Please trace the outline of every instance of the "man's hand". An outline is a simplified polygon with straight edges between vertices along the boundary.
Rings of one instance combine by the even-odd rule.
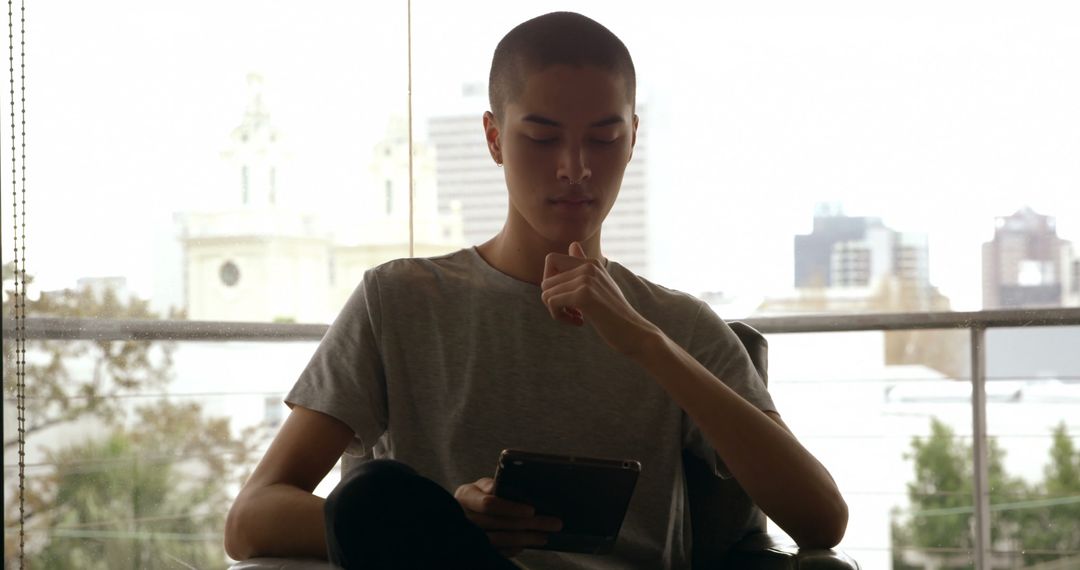
[[[655,326],[637,312],[630,304],[607,272],[600,259],[587,258],[579,242],[572,242],[568,254],[549,253],[545,260],[544,278],[541,284],[542,299],[554,319],[576,326],[582,326],[588,321],[596,331],[613,349],[627,355],[632,355],[640,350],[643,340],[649,335],[659,332]]]
[[[486,532],[492,544],[503,556],[510,557],[517,555],[526,547],[545,545],[549,533],[561,530],[563,524],[557,518],[545,516],[537,516],[533,507],[528,505],[514,502],[492,495],[494,481],[490,478],[482,478],[473,483],[461,485],[455,492],[454,496],[462,506],[468,519]]]

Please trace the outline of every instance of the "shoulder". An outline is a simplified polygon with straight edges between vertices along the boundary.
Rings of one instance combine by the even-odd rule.
[[[359,317],[368,317],[376,327],[382,323],[381,314],[400,315],[411,312],[422,311],[427,307],[446,301],[469,287],[470,271],[467,249],[447,254],[424,258],[401,258],[382,263],[365,271],[362,279],[348,299],[337,319],[345,321]]]
[[[611,261],[608,265],[608,271],[628,299],[632,296],[642,302],[672,307],[683,307],[695,310],[705,305],[703,301],[687,293],[661,285],[634,273],[617,262]]]
[[[468,249],[463,249],[451,253],[430,257],[400,258],[383,263],[365,272],[364,283],[366,287],[376,287],[380,289],[395,288],[399,285],[407,285],[411,287],[422,287],[426,284],[442,283],[469,279],[474,272],[473,264]]]
[[[658,284],[634,273],[616,262],[610,262],[608,268],[609,273],[618,285],[629,302],[644,316],[671,335],[675,331],[683,331],[688,335],[698,319],[703,316],[720,320],[705,302],[690,294]]]

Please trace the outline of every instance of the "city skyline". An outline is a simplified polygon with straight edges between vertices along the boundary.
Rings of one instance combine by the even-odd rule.
[[[993,238],[994,220],[1026,205],[1058,219],[1058,236],[1076,243],[1080,238],[1080,108],[1080,78],[1066,70],[1080,68],[1080,41],[1069,24],[1080,20],[1080,7],[1062,1],[1019,12],[1002,3],[913,4],[905,7],[804,6],[794,2],[768,8],[724,3],[693,7],[696,18],[684,18],[671,7],[644,6],[632,15],[613,2],[583,2],[580,9],[624,37],[638,65],[639,100],[648,105],[641,121],[650,138],[650,278],[690,293],[721,290],[736,296],[766,295],[791,289],[793,264],[790,236],[808,232],[814,203],[840,201],[851,216],[880,216],[888,226],[928,235],[931,279],[959,310],[981,308],[981,244]],[[84,45],[79,51],[38,49],[27,54],[27,69],[37,79],[28,93],[30,196],[29,268],[44,289],[67,287],[83,276],[123,275],[142,297],[153,290],[153,267],[173,211],[198,209],[218,199],[222,125],[232,125],[245,100],[244,74],[262,71],[272,107],[288,142],[289,161],[278,174],[281,203],[331,211],[342,198],[359,194],[371,152],[391,115],[406,115],[405,12],[401,6],[340,6],[296,12],[282,2],[237,2],[214,7],[214,20],[200,19],[201,7],[130,5],[110,14],[76,3],[35,7],[35,45]],[[471,2],[449,5],[414,1],[414,135],[424,141],[427,118],[444,114],[474,114],[479,138],[482,108],[462,108],[461,84],[482,78],[500,31],[544,10],[538,7]],[[123,33],[99,34],[96,28],[130,20]],[[192,45],[187,30],[200,29],[200,41]]]

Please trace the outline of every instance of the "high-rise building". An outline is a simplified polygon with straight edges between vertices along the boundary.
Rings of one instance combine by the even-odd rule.
[[[1039,214],[1027,206],[1010,215],[996,218],[994,238],[983,244],[983,308],[1002,308],[1070,305],[1077,302],[1080,273],[1070,242],[1057,237],[1055,218]]]
[[[896,231],[888,227],[878,217],[851,217],[844,215],[838,205],[818,205],[811,234],[795,235],[795,294],[789,297],[768,299],[757,309],[760,314],[824,313],[864,313],[948,311],[951,302],[930,283],[928,241],[925,234]],[[942,331],[886,331],[883,335],[885,365],[925,365],[951,377],[962,378],[967,376],[969,363],[962,348],[956,344],[967,340]]]
[[[927,239],[924,234],[898,232],[885,226],[879,217],[846,217],[837,206],[819,206],[814,218],[812,233],[795,236],[795,287],[801,289],[840,289],[863,288],[874,291],[884,279],[893,279],[905,285],[913,285],[916,291],[930,288]]]
[[[436,150],[436,175],[440,211],[448,211],[454,202],[460,203],[465,239],[468,244],[482,243],[500,231],[507,216],[508,198],[503,171],[495,165],[486,146],[480,111],[475,113],[439,116],[429,119],[428,135]],[[605,255],[619,262],[638,274],[647,275],[649,270],[646,173],[648,164],[648,142],[644,130],[639,130],[633,157],[626,171],[618,199],[603,226],[602,247]],[[485,108],[486,103],[475,97],[478,109]],[[638,105],[638,113],[643,114],[643,106]]]

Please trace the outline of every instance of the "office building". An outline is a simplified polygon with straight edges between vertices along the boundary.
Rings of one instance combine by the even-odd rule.
[[[819,206],[814,218],[812,233],[795,236],[795,288],[800,289],[857,289],[876,290],[885,279],[892,279],[918,290],[930,288],[928,243],[925,234],[898,232],[887,227],[877,217],[849,217],[844,215],[836,205]]]
[[[983,244],[982,253],[983,281],[983,307],[987,309],[1025,307],[1076,305],[1080,286],[1080,267],[1073,253],[1071,243],[1058,237],[1055,219],[1025,207],[1010,215],[996,218],[994,239]]]

